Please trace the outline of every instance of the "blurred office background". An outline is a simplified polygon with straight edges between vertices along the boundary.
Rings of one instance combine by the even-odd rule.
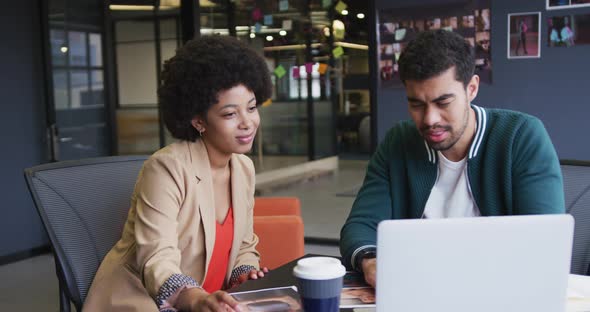
[[[338,254],[334,244],[364,175],[366,163],[375,147],[393,124],[408,117],[404,88],[382,88],[379,82],[377,54],[379,13],[385,10],[427,7],[472,5],[472,0],[396,0],[342,1],[348,5],[345,11],[334,9],[339,1],[173,0],[24,0],[4,4],[0,21],[3,41],[1,50],[2,76],[0,125],[3,141],[0,182],[2,198],[0,228],[0,273],[2,281],[0,302],[25,302],[6,290],[17,289],[16,293],[33,293],[57,302],[57,294],[29,287],[54,283],[44,278],[43,271],[52,269],[47,239],[23,178],[23,168],[54,161],[112,155],[149,154],[172,141],[159,119],[156,93],[162,64],[174,54],[175,49],[194,36],[219,35],[237,36],[265,56],[274,84],[273,99],[260,108],[262,119],[261,130],[250,155],[261,173],[322,160],[336,160],[327,173],[301,177],[304,182],[286,184],[281,189],[269,189],[264,195],[300,196],[309,250],[314,251],[312,244],[330,244],[326,252]],[[520,1],[498,0],[491,4],[491,58],[493,65],[493,83],[482,84],[476,103],[482,106],[520,110],[537,116],[542,119],[562,159],[590,160],[590,145],[585,144],[584,125],[590,111],[588,99],[590,45],[558,49],[541,45],[541,58],[516,60],[507,58],[507,14],[522,12],[541,12],[541,19],[562,14],[590,13],[590,7],[547,11],[545,1],[533,0]],[[541,43],[546,42],[547,25],[541,22]],[[286,71],[281,77],[273,72],[280,66]],[[336,57],[333,51],[341,47],[343,54]],[[58,310],[51,306],[44,310]]]

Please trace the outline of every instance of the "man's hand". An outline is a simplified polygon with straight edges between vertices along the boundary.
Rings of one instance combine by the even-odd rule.
[[[366,282],[373,287],[377,286],[376,285],[376,258],[368,258],[362,260],[361,265],[364,276]]]

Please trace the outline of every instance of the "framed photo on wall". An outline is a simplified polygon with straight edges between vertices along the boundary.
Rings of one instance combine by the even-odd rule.
[[[527,12],[525,13],[514,13],[508,14],[507,55],[508,59],[525,58],[540,58],[540,48],[541,12]]]
[[[581,7],[586,7],[590,6],[590,0],[546,0],[546,9],[548,10],[567,9]]]
[[[547,24],[547,47],[572,47],[580,45],[586,45],[590,44],[590,14],[579,14],[575,15],[554,16],[546,18]]]

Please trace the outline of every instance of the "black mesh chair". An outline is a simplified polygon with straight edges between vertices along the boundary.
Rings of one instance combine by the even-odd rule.
[[[25,177],[38,212],[50,240],[56,264],[56,271],[59,281],[61,311],[70,311],[70,302],[80,311],[99,265],[106,254],[119,239],[129,210],[130,200],[138,173],[147,157],[143,156],[118,156],[61,162],[37,166],[25,170]]]
[[[564,192],[565,196],[566,212],[572,215],[575,220],[574,237],[571,268],[571,273],[585,275],[590,275],[590,162],[581,161],[561,160],[561,168],[564,180]]]

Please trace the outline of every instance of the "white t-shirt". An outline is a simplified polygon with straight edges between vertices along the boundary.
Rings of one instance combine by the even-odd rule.
[[[471,217],[480,216],[481,214],[472,196],[467,175],[467,159],[465,158],[457,162],[449,161],[439,150],[438,155],[438,177],[427,201],[423,216],[426,218],[442,218],[465,217]]]

